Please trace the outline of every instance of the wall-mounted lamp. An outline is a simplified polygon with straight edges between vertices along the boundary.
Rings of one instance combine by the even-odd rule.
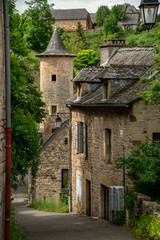
[[[139,7],[141,12],[142,24],[147,28],[151,29],[155,23],[156,22],[156,18],[159,6],[159,1],[157,0],[141,0],[141,3]]]

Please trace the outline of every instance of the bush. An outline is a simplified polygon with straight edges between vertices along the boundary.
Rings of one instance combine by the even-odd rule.
[[[146,239],[159,240],[160,238],[160,217],[156,217],[155,219],[152,215],[143,214],[139,220],[136,220],[135,217],[130,220],[129,225],[131,229],[131,230],[135,235],[138,239]]]
[[[126,217],[125,210],[117,212],[115,212],[113,213],[112,218],[112,224],[117,225],[115,226],[119,226],[125,224],[126,220]]]
[[[131,153],[130,154],[127,158],[122,157],[116,160],[116,168],[120,168],[124,166],[127,168],[127,176],[130,178],[134,185],[135,190],[142,193],[146,194],[151,197],[152,197],[153,200],[157,198],[160,194],[160,178],[159,180],[160,172],[160,149],[159,149],[155,146],[153,146],[152,141],[147,138],[146,139],[146,140],[138,145],[134,146]]]

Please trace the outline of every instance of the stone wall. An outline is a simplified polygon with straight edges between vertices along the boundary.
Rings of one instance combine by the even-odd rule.
[[[62,169],[69,169],[69,128],[66,126],[64,126],[59,133],[55,136],[54,137],[42,151],[40,155],[40,163],[39,167],[35,181],[33,193],[33,197],[37,199],[53,198],[58,200],[61,193],[66,193],[66,189],[62,189]],[[66,145],[64,141],[66,137],[68,139],[68,143]]]
[[[136,101],[130,109],[110,108],[78,108],[72,107],[72,179],[72,189],[73,211],[86,214],[86,179],[91,182],[91,216],[102,217],[102,200],[101,189],[102,185],[108,188],[115,185],[119,186],[123,186],[123,174],[122,170],[116,169],[114,167],[114,163],[115,159],[121,156],[128,156],[133,145],[145,139],[147,135],[152,139],[152,132],[160,132],[160,116],[158,107],[154,106],[146,106],[142,101]],[[75,151],[75,122],[84,122],[87,126],[87,148],[88,152],[86,159],[82,153],[76,154]],[[105,141],[105,129],[111,129],[111,156],[112,164],[107,163],[104,157]],[[80,175],[82,180],[82,201],[77,201],[76,190],[76,174]]]
[[[77,27],[78,22],[81,22],[82,28],[85,30],[91,29],[92,27],[92,23],[88,23],[87,20],[83,19],[85,20],[56,20],[56,24],[58,28],[59,27],[64,28],[65,31],[74,31],[78,28]]]
[[[66,99],[70,98],[73,94],[73,84],[71,81],[73,78],[73,57],[55,56],[50,57],[46,56],[48,57],[41,57],[40,64],[40,89],[43,93],[43,99],[42,99],[46,104],[47,119],[41,124],[41,130],[43,134],[43,139],[44,143],[52,134],[52,131],[55,127],[55,122],[54,122],[56,114],[52,116],[51,109],[51,105],[55,105],[57,108],[57,112],[69,112],[68,107],[67,109],[64,103]],[[61,116],[62,122],[70,117],[69,116],[69,115],[62,114]],[[52,81],[52,75],[56,75],[56,81]]]
[[[5,146],[5,135],[4,131],[5,125],[4,119],[5,121],[5,87],[4,64],[4,40],[3,21],[3,2],[4,1],[0,0],[0,240],[3,240],[4,238],[4,209],[5,185],[5,150],[4,152]]]
[[[135,214],[136,218],[138,218],[139,219],[143,213],[149,214],[153,214],[154,218],[155,217],[159,216],[160,218],[160,204],[159,204],[155,202],[150,200],[150,197],[144,194],[139,193],[135,192],[134,191],[135,201],[133,211],[131,214],[132,217],[133,213]],[[127,210],[127,221],[128,223],[130,216],[130,214]]]

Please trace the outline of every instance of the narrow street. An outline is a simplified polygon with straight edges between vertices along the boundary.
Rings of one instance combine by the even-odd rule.
[[[14,204],[16,211],[17,216],[19,220],[19,227],[27,237],[27,240],[83,240],[133,240],[135,239],[126,227],[117,227],[110,224],[106,221],[102,221],[101,219],[95,219],[90,217],[73,214],[69,214],[51,213],[39,211],[26,207],[24,200],[25,193],[21,193],[22,187],[17,192],[13,194],[14,200]]]

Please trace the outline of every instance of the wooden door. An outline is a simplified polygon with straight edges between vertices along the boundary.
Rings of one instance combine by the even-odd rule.
[[[86,214],[89,216],[91,216],[91,182],[90,181],[86,179]]]

